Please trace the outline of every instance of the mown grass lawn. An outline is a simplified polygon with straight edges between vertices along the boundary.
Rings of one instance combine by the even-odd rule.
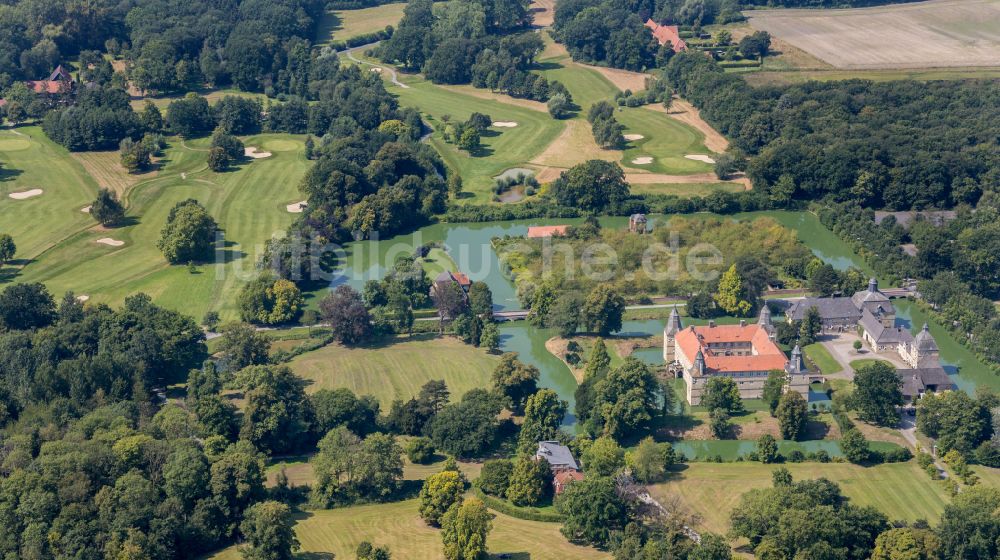
[[[686,198],[707,196],[716,192],[727,192],[734,193],[744,191],[745,187],[739,183],[727,182],[717,183],[670,183],[650,184],[632,183],[630,189],[633,194],[671,195]]]
[[[464,182],[464,189],[469,195],[462,201],[481,204],[491,201],[494,177],[511,168],[524,166],[556,139],[566,125],[543,112],[516,105],[469,95],[436,85],[416,76],[406,76],[403,80],[410,88],[395,87],[387,83],[388,89],[399,97],[400,105],[417,108],[432,125],[443,122],[443,117],[447,116],[454,121],[464,121],[474,112],[486,113],[494,121],[516,122],[518,126],[510,128],[491,127],[481,139],[482,147],[471,154],[445,142],[439,133],[434,133],[429,140],[448,165],[460,173]]]
[[[60,240],[94,224],[93,218],[80,210],[95,199],[99,186],[87,173],[80,163],[72,158],[67,150],[48,139],[39,126],[24,126],[13,129],[0,130],[0,232],[10,234],[17,245],[16,265],[36,258]],[[44,194],[21,200],[11,199],[8,194],[27,191],[40,188]],[[13,266],[0,267],[0,282],[10,280],[14,272]]]
[[[320,45],[326,44],[333,40],[346,40],[353,37],[383,30],[388,25],[396,27],[401,19],[406,2],[385,4],[367,8],[348,10],[338,10],[326,13],[318,24],[315,44]]]
[[[818,367],[823,375],[830,375],[838,372],[843,369],[840,364],[820,342],[804,346],[802,349],[808,359]]]
[[[647,108],[619,108],[615,113],[615,118],[626,127],[625,134],[641,134],[643,139],[628,142],[622,158],[622,166],[646,170],[651,172],[675,175],[683,175],[712,172],[714,168],[712,164],[685,158],[686,155],[709,155],[713,153],[704,146],[704,135],[695,129],[668,116],[664,113]],[[653,163],[640,165],[632,163],[636,158],[644,156],[653,157]]]
[[[451,393],[452,399],[458,399],[470,389],[488,387],[490,376],[499,358],[481,349],[468,345],[453,337],[438,337],[434,335],[414,335],[411,339],[400,338],[371,346],[351,348],[333,344],[295,358],[289,365],[295,373],[311,382],[306,391],[312,392],[325,388],[346,387],[358,395],[371,395],[378,399],[384,410],[388,410],[393,400],[400,399],[405,400],[417,395],[422,385],[428,381],[444,379]]]
[[[949,499],[941,484],[930,479],[913,460],[906,463],[886,464],[867,468],[845,463],[815,463],[785,464],[796,480],[811,479],[824,477],[840,484],[843,492],[854,504],[875,506],[892,520],[914,521],[923,518],[935,524]],[[676,496],[702,519],[701,528],[725,534],[729,528],[729,514],[738,503],[741,495],[751,489],[771,486],[771,472],[779,466],[745,462],[741,463],[692,463],[676,474],[674,479],[654,486],[652,490],[655,496]]]
[[[159,304],[199,319],[209,310],[218,311],[224,321],[238,318],[236,303],[239,288],[254,276],[256,263],[266,240],[285,231],[295,217],[286,210],[285,205],[303,198],[296,187],[310,164],[302,155],[302,138],[281,134],[265,134],[244,139],[247,146],[254,146],[272,153],[272,157],[243,162],[233,171],[214,173],[206,168],[208,138],[184,142],[175,138],[171,140],[158,176],[135,186],[125,195],[128,223],[121,227],[107,229],[94,226],[93,221],[69,235],[50,234],[46,242],[54,246],[23,269],[18,281],[43,281],[56,296],[68,290],[87,296],[94,302],[118,304],[127,296],[139,292],[146,292]],[[193,274],[185,265],[169,265],[155,246],[170,210],[177,202],[191,197],[202,203],[224,231],[224,248],[217,252],[217,262],[196,266]],[[78,209],[85,204],[77,200],[66,210],[67,220],[74,219],[73,212],[91,220]],[[102,237],[124,242],[119,248],[96,243]],[[49,216],[37,223],[59,223]],[[60,156],[45,165],[62,165]]]
[[[388,546],[393,556],[410,560],[438,560],[443,557],[440,530],[427,526],[419,517],[417,499],[394,503],[358,506],[329,510],[309,511],[296,515],[296,533],[304,553],[331,554],[340,560],[353,558],[358,544],[365,539],[378,546]],[[494,512],[493,529],[488,535],[487,544],[492,558],[506,557],[521,560],[609,559],[611,555],[591,548],[572,545],[559,532],[560,524],[525,521]],[[230,547],[210,557],[216,560],[237,560],[241,557],[237,547]]]

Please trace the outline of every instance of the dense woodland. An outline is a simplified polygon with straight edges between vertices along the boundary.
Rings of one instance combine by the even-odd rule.
[[[543,76],[528,72],[544,45],[538,34],[527,29],[532,19],[527,3],[522,0],[496,0],[480,1],[466,0],[435,6],[431,0],[416,0],[407,4],[403,18],[392,36],[375,50],[383,61],[399,64],[409,70],[420,70],[434,83],[454,84],[471,83],[476,86],[506,93],[512,96],[544,101],[549,98],[551,86]]]
[[[100,2],[85,5],[72,2],[26,1],[0,7],[0,87],[6,87],[15,79],[44,79],[55,66],[92,51],[105,52],[125,58],[129,78],[139,89],[163,92],[196,89],[206,83],[218,86],[232,84],[244,90],[286,93],[293,91],[309,58],[309,43],[324,6],[320,1],[270,0],[191,2],[171,0],[150,0],[136,3]]]
[[[816,199],[828,196],[837,201],[854,201],[866,206],[900,210],[931,208],[949,208],[961,203],[974,204],[995,184],[1000,171],[1000,155],[994,145],[1000,126],[1000,114],[982,108],[1000,106],[1000,91],[992,81],[873,82],[860,80],[813,82],[792,86],[752,88],[739,76],[725,73],[713,61],[696,53],[685,53],[672,58],[665,75],[678,92],[700,108],[704,117],[726,135],[750,158],[746,169],[755,186],[781,205],[790,201]]]

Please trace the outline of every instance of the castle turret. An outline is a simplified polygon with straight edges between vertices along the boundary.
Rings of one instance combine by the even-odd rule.
[[[668,365],[674,362],[676,358],[675,351],[675,338],[677,333],[683,328],[681,322],[680,316],[675,305],[672,310],[663,332],[663,355],[665,363]]]
[[[806,372],[806,367],[802,355],[801,347],[797,343],[792,351],[791,356],[785,367],[786,374],[801,374]]]
[[[915,368],[936,367],[940,366],[940,362],[939,349],[934,338],[929,331],[929,326],[925,323],[912,342],[912,350],[909,362],[911,366]]]
[[[705,361],[703,353],[700,349],[696,355],[693,364],[693,371],[696,372],[698,376],[703,376],[705,371]]]
[[[765,304],[762,305],[758,319],[757,325],[768,333],[770,339],[774,340],[775,333],[775,329],[771,321],[771,312],[768,306]]]

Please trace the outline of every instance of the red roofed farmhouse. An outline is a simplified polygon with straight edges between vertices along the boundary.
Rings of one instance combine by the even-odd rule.
[[[738,325],[715,325],[713,321],[707,326],[682,328],[676,309],[672,312],[664,332],[664,360],[681,371],[686,382],[686,398],[690,404],[696,405],[700,403],[706,382],[712,377],[723,376],[732,378],[736,383],[742,398],[760,398],[769,372],[773,370],[784,370],[789,378],[789,390],[795,390],[807,398],[809,380],[800,349],[796,346],[789,360],[774,340],[774,328],[771,323],[770,311],[764,305],[757,323],[750,325],[743,321]]]
[[[685,41],[680,36],[678,26],[670,26],[660,25],[651,19],[647,19],[645,26],[651,29],[653,36],[657,39],[659,44],[663,45],[669,40],[674,52],[677,53],[686,50],[687,46]]]
[[[53,72],[47,80],[33,80],[25,82],[28,87],[38,94],[53,96],[71,92],[73,88],[72,76],[60,65]]]

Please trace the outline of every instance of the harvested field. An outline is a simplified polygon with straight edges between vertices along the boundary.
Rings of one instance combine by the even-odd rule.
[[[751,26],[767,31],[779,38],[838,68],[851,69],[956,67],[995,66],[1000,58],[1000,26],[995,25],[1000,18],[1000,0],[933,0],[928,2],[859,9],[833,10],[765,10],[748,12]]]
[[[552,25],[554,17],[555,4],[555,0],[534,0],[528,9],[533,13],[533,24],[538,27],[548,27]]]

